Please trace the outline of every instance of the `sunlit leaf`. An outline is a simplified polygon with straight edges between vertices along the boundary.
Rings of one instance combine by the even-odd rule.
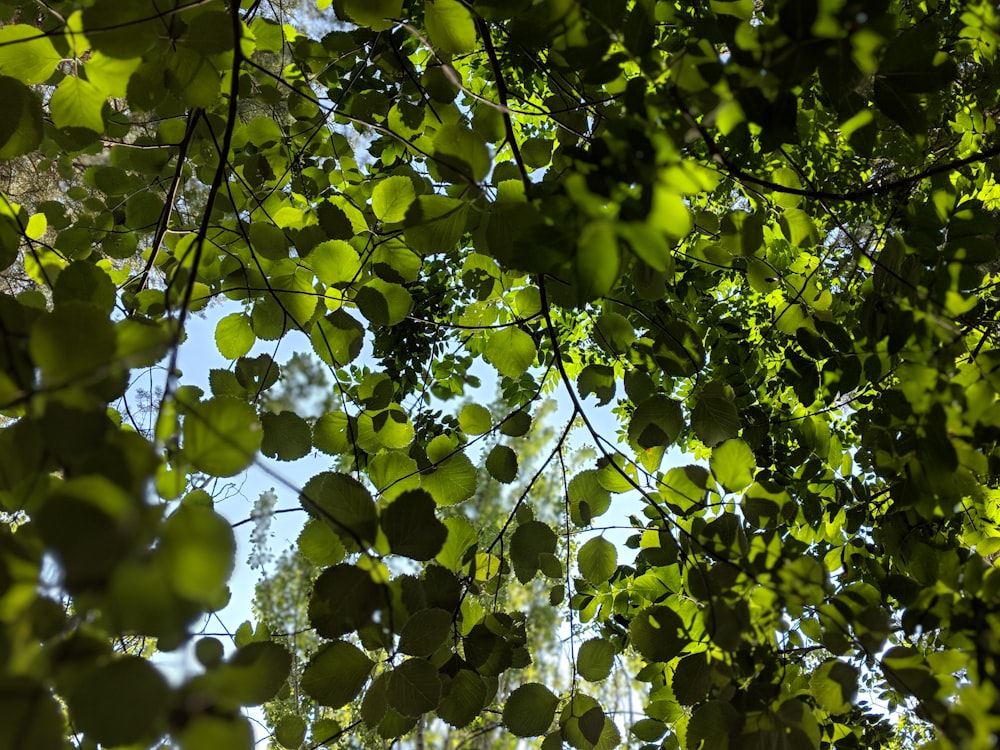
[[[233,476],[246,468],[252,463],[263,441],[263,432],[254,410],[247,402],[228,397],[220,397],[196,404],[186,405],[183,429],[183,446],[184,454],[197,470],[217,476]]]
[[[58,85],[49,102],[53,123],[60,128],[76,127],[88,129],[96,133],[104,133],[104,122],[101,113],[106,97],[96,86],[78,77],[68,76]]]
[[[386,223],[396,223],[402,221],[406,216],[407,210],[416,197],[412,182],[409,178],[402,176],[393,176],[379,182],[372,191],[372,209],[377,218]]]
[[[237,359],[248,353],[252,347],[256,339],[249,321],[245,315],[238,313],[233,313],[220,319],[216,326],[215,339],[220,353],[228,359]]]
[[[62,58],[55,48],[49,36],[33,26],[25,24],[11,24],[0,28],[0,73],[17,79],[26,84],[37,84],[46,81],[55,71]]]
[[[508,327],[491,334],[487,342],[485,353],[486,359],[503,375],[510,377],[518,377],[523,374],[534,361],[536,354],[535,344],[530,335],[515,327]]]
[[[431,42],[439,52],[451,54],[461,54],[469,52],[475,47],[476,33],[472,14],[459,0],[426,0],[425,5],[425,21]]]
[[[753,453],[743,440],[733,439],[716,446],[712,451],[711,466],[712,472],[718,482],[729,491],[739,491],[745,489],[753,480],[753,473],[756,466],[756,462]]]

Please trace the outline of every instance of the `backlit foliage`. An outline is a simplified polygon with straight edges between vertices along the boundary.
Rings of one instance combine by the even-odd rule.
[[[285,715],[269,740],[288,748],[390,743],[436,726],[496,728],[544,748],[897,748],[994,748],[1000,733],[1000,496],[998,311],[1000,16],[986,0],[323,0],[299,29],[261,0],[0,0],[0,155],[6,192],[0,206],[0,511],[0,714],[0,748],[127,747],[250,748],[255,738],[246,710],[301,689],[325,714]],[[292,461],[315,452],[330,455],[329,469],[278,490],[301,503],[301,551],[319,570],[306,604],[312,656],[303,664],[266,628],[245,623],[228,646],[210,637],[194,643],[199,670],[169,682],[154,654],[188,646],[208,614],[225,605],[235,560],[234,521],[215,508],[226,480],[265,460]],[[571,636],[569,679],[549,684],[531,665],[529,616],[540,607]],[[176,367],[193,315],[206,309],[217,318],[214,343],[230,367],[209,372],[206,391]],[[550,393],[567,402],[572,416],[527,477],[518,458],[538,438],[531,417]],[[313,397],[280,373],[296,349],[314,354],[332,390]],[[498,525],[481,523],[472,500],[494,483],[509,487]],[[603,682],[622,672],[634,680],[634,713],[608,706]],[[464,399],[486,371],[498,379],[502,400],[490,407]],[[580,467],[565,456],[573,424],[597,457]],[[624,547],[603,537],[604,524],[632,524]],[[643,511],[626,522],[615,503],[639,495]],[[519,586],[549,598],[527,608]]]

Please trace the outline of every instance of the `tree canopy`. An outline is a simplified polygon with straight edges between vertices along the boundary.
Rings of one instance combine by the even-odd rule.
[[[286,748],[346,746],[363,736],[386,747],[436,721],[461,732],[491,722],[529,746],[591,748],[994,748],[1000,732],[1000,402],[999,11],[987,0],[324,0],[297,26],[281,5],[253,0],[0,0],[0,270],[0,748],[252,748],[248,709],[302,691],[316,711],[281,716],[269,741]],[[206,616],[226,605],[235,562],[234,522],[215,507],[229,478],[319,452],[330,457],[328,469],[279,489],[306,519],[297,546],[320,572],[306,583],[310,654],[303,662],[287,635],[248,621],[229,642],[195,636]],[[208,372],[206,391],[177,368],[193,315],[216,312],[215,344],[230,366]],[[531,618],[543,612],[570,636],[567,680],[532,668]],[[571,417],[540,456],[534,415],[550,393],[570,404]],[[313,394],[278,361],[309,350],[330,382],[329,393]],[[168,680],[155,655],[192,645],[198,672]],[[615,711],[602,686],[613,672],[633,680],[634,711]],[[502,399],[489,406],[469,397],[485,370],[496,375]],[[481,523],[470,500],[490,492],[501,505],[497,524]],[[595,449],[583,466],[567,456],[571,430]],[[626,520],[615,507],[627,493],[641,498],[642,512]],[[608,540],[607,525],[631,525],[624,547]]]

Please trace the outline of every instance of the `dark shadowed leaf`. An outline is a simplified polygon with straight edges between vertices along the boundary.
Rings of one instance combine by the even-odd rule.
[[[389,706],[405,716],[417,716],[437,708],[442,690],[441,678],[436,668],[429,662],[423,659],[415,658],[406,661],[389,674],[386,694]]]
[[[320,705],[336,709],[345,705],[356,697],[367,680],[374,664],[363,652],[353,645],[340,640],[325,645],[308,663],[302,675],[302,689]]]
[[[426,561],[431,559],[440,552],[448,535],[448,529],[435,515],[436,504],[433,497],[425,490],[411,490],[401,494],[382,512],[380,522],[393,553],[406,556],[416,560]]]
[[[508,698],[503,710],[503,723],[510,732],[521,737],[537,736],[545,733],[552,723],[559,700],[546,686],[536,683],[529,683],[516,688]]]

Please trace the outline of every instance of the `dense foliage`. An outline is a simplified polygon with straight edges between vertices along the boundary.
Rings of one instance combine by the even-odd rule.
[[[823,748],[994,747],[1000,734],[1000,420],[998,115],[1000,15],[988,0],[322,0],[319,14],[298,28],[261,0],[0,0],[0,156],[6,197],[0,204],[0,510],[0,748],[126,747],[249,748],[254,739],[245,708],[279,700],[273,742],[288,748],[384,743],[447,724],[449,740],[471,746],[478,728],[494,724],[543,747]],[[228,649],[214,637],[195,641],[200,672],[169,682],[155,654],[187,646],[206,616],[227,603],[235,533],[215,506],[222,483],[267,458],[290,462],[315,451],[330,455],[330,468],[293,487],[306,513],[298,549],[321,570],[307,592],[308,648],[246,623]],[[572,418],[514,493],[491,491],[504,505],[499,524],[480,523],[469,499],[519,480],[519,454],[538,447],[531,416],[549,392],[571,402]],[[232,366],[211,371],[207,393],[184,379],[176,359],[194,313],[216,304],[216,345]],[[299,414],[296,398],[267,398],[287,385],[277,361],[310,347],[334,386],[320,417]],[[572,668],[561,683],[532,668],[530,620],[542,611],[568,635]],[[622,548],[600,529],[624,493],[641,494],[644,510]],[[500,378],[500,406],[464,402],[480,359]],[[612,711],[602,686],[613,672],[634,678],[635,714]],[[568,461],[566,437],[574,423],[597,452],[585,467]],[[621,441],[599,423],[595,404],[613,407]],[[691,465],[669,468],[662,457],[671,446],[686,450]],[[550,467],[562,476],[540,493],[534,478]]]

